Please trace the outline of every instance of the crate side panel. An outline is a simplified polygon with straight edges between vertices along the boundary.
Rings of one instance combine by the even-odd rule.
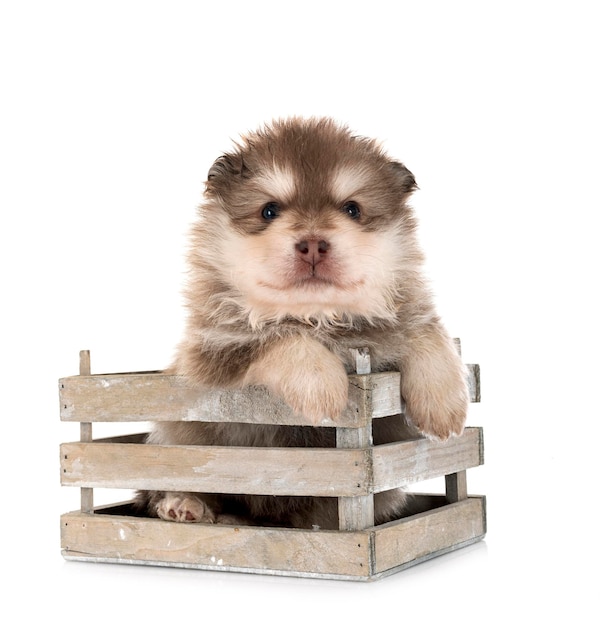
[[[166,446],[112,443],[83,443],[75,442],[61,445],[61,477],[63,485],[81,487],[114,488],[279,495],[350,496],[366,495],[371,488],[370,455],[368,450],[283,448],[252,448],[209,446]]]
[[[368,577],[370,566],[370,540],[367,532],[342,533],[331,531],[309,531],[240,526],[197,524],[180,524],[152,519],[70,513],[61,517],[61,536],[63,552],[66,557],[159,563],[214,569],[247,569],[254,572],[265,570],[359,577]]]
[[[98,422],[143,421],[212,421],[231,422],[286,425],[307,425],[307,420],[294,412],[283,400],[274,396],[264,387],[248,387],[243,390],[201,390],[191,386],[181,377],[159,373],[119,374],[69,377],[59,380],[60,417],[64,421]],[[350,401],[343,414],[336,421],[325,416],[318,426],[337,426],[357,427],[365,425],[367,418],[364,398],[350,392]]]
[[[219,421],[287,425],[307,425],[307,420],[295,413],[281,399],[274,396],[264,387],[249,387],[242,390],[203,390],[194,387],[181,377],[160,372],[65,377],[59,380],[60,418],[64,421],[95,422],[130,421],[214,421],[219,415]],[[404,410],[400,394],[400,372],[385,372],[366,375],[349,375],[349,403],[342,415],[335,420],[325,416],[319,426],[361,427],[366,425],[368,419],[398,414]],[[472,402],[480,398],[478,366],[467,366]]]
[[[463,435],[442,442],[423,438],[407,441],[376,446],[374,448],[374,490],[378,492],[438,477],[481,465],[483,461],[482,429],[478,427],[465,428]]]
[[[477,540],[485,536],[485,510],[484,497],[472,496],[465,500],[402,520],[381,526],[375,530],[375,573],[383,572],[416,561],[420,561],[431,555],[435,555],[451,549],[455,546],[462,546],[469,542]]]

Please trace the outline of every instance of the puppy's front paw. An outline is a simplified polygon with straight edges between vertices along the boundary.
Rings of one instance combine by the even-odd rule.
[[[462,435],[467,411],[466,404],[458,394],[445,398],[438,393],[434,393],[426,389],[421,393],[406,394],[406,414],[415,426],[425,435],[444,440],[454,435]]]
[[[263,384],[276,394],[280,395],[295,412],[302,415],[313,424],[318,424],[325,417],[336,419],[346,407],[348,394],[348,378],[342,363],[336,356],[320,343],[301,337],[284,339],[276,344],[259,360],[252,364],[245,380],[245,384]]]
[[[168,492],[159,502],[156,507],[156,511],[159,518],[167,521],[188,522],[204,522],[213,523],[216,521],[216,517],[211,508],[198,497],[191,495],[182,493]]]
[[[346,373],[339,362],[338,367],[328,368],[316,367],[304,372],[302,376],[292,376],[284,380],[280,391],[287,404],[297,413],[302,415],[313,424],[319,424],[323,418],[328,417],[335,419],[339,416],[347,405],[348,393],[348,381]]]
[[[406,414],[418,429],[425,435],[444,440],[454,435],[460,435],[464,428],[468,407],[468,393],[465,369],[458,357],[453,352],[419,359],[413,359],[402,373],[401,392],[406,404]]]

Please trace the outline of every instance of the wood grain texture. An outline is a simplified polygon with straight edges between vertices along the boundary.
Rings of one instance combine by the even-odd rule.
[[[374,490],[377,492],[395,488],[453,473],[483,464],[483,440],[481,428],[468,427],[462,435],[443,442],[423,438],[373,447]]]
[[[76,442],[61,445],[61,484],[80,487],[114,488],[277,495],[352,496],[369,494],[371,487],[371,476],[369,472],[369,450],[353,450],[294,448],[256,448],[205,446],[166,446],[112,443],[84,443]]]
[[[456,545],[460,545],[483,538],[486,532],[485,521],[485,503],[483,497],[471,497],[465,500],[402,520],[381,526],[375,537],[375,574],[416,561],[423,560],[428,554],[435,554]]]
[[[290,425],[307,425],[307,420],[295,413],[280,399],[273,396],[264,387],[249,387],[243,390],[200,390],[191,386],[181,377],[159,373],[119,374],[69,377],[59,380],[60,416],[63,421],[120,422],[151,421],[212,421]],[[366,392],[360,388],[350,389],[349,404],[345,412],[337,422],[353,426],[365,425],[367,418]],[[335,421],[325,417],[320,426],[335,426]]]
[[[467,364],[466,366],[468,374],[467,379],[470,401],[476,403],[481,402],[481,378],[480,365],[476,364]]]
[[[181,524],[159,520],[107,515],[87,515],[75,512],[61,517],[61,538],[64,557],[91,560],[115,560],[119,562],[138,562],[210,569],[257,572],[326,575],[338,577],[364,577],[370,574],[370,537],[365,533],[342,533],[335,531],[312,531],[204,524]]]
[[[243,390],[202,390],[193,387],[180,377],[159,372],[66,377],[59,380],[60,417],[63,421],[86,422],[183,421],[214,421],[292,425],[308,425],[304,417],[296,414],[280,399],[273,396],[264,387],[249,387]],[[349,403],[343,414],[338,419],[325,418],[318,426],[364,427],[370,419],[397,414],[404,410],[400,394],[400,375],[397,371],[373,374],[349,376]],[[474,378],[476,366],[471,366],[469,381]],[[472,390],[474,402],[476,385],[473,379]]]
[[[452,503],[468,498],[467,481],[467,474],[466,469],[458,472],[451,474],[445,476],[445,485],[447,502]]]
[[[94,494],[92,489],[88,488],[81,488],[80,493],[80,506],[82,512],[91,513],[94,508]],[[91,376],[91,359],[89,350],[81,350],[79,354],[79,376]],[[85,442],[91,442],[93,439],[93,426],[91,422],[80,422],[80,441]]]
[[[338,497],[339,530],[345,531],[358,530],[368,528],[374,525],[374,494],[370,494],[353,497]],[[365,458],[367,475],[370,486],[370,492],[372,492],[372,428],[371,423],[362,428],[336,428],[336,444],[338,449],[362,449],[366,450]]]
[[[342,438],[339,448],[256,448],[209,446],[161,446],[140,444],[140,435],[131,435],[92,442],[65,443],[61,445],[61,484],[86,488],[115,488],[279,495],[309,495],[354,498],[465,470],[483,463],[482,429],[468,427],[462,436],[443,442],[420,439],[376,446],[365,445],[371,440],[362,429],[341,429],[342,437],[355,436],[355,443],[364,442],[360,448],[348,447],[353,441]],[[345,503],[343,508],[352,528],[362,519],[367,523],[371,514],[368,500]]]
[[[466,500],[411,517],[361,531],[309,531],[289,529],[203,524],[180,524],[154,519],[136,518],[124,515],[69,513],[61,516],[61,540],[63,556],[68,559],[98,562],[156,565],[224,571],[234,571],[344,580],[374,580],[482,539],[486,533],[484,497],[472,496]]]

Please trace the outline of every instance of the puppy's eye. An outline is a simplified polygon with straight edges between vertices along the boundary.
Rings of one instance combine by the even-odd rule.
[[[360,208],[357,202],[353,201],[348,201],[342,206],[341,210],[352,219],[355,220],[359,219],[361,214]]]
[[[274,202],[268,202],[263,208],[261,214],[262,218],[267,221],[271,221],[275,219],[279,215],[280,211],[280,207],[278,203]]]

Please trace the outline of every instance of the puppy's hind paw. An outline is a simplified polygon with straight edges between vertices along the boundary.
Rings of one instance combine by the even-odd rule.
[[[171,521],[192,523],[199,522],[214,523],[216,520],[216,516],[209,506],[196,496],[180,493],[166,493],[157,505],[156,510],[158,517],[167,521]]]

